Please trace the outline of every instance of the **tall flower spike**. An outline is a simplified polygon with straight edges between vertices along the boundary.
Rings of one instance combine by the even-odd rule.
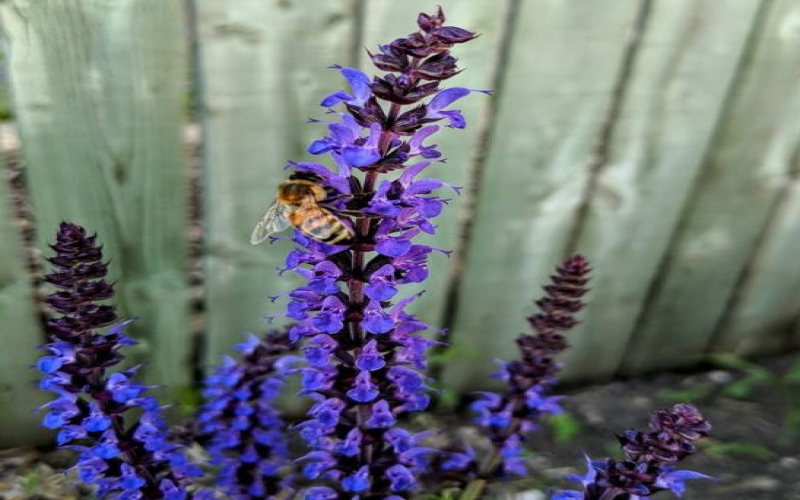
[[[555,492],[550,500],[639,500],[647,498],[661,491],[670,491],[680,497],[685,489],[685,482],[690,479],[710,479],[710,477],[694,471],[678,470],[673,465],[696,452],[695,441],[708,435],[712,427],[694,406],[687,404],[678,404],[669,409],[659,410],[650,421],[651,432],[629,430],[618,436],[624,456],[623,460],[606,459],[598,460],[586,459],[588,470],[585,476],[571,478],[582,484],[584,491],[568,490]]]
[[[442,10],[433,15],[421,14],[418,19],[420,31],[382,46],[370,55],[375,66],[389,73],[371,79],[357,69],[336,67],[351,88],[328,96],[321,103],[333,118],[325,137],[310,144],[309,153],[329,156],[337,171],[319,163],[293,163],[294,177],[314,178],[329,191],[329,199],[319,202],[333,213],[353,217],[354,238],[346,245],[329,246],[295,232],[294,241],[300,246],[286,257],[286,268],[300,274],[308,283],[289,294],[288,316],[299,323],[289,331],[293,340],[304,339],[308,366],[302,369],[302,392],[315,400],[307,419],[297,427],[313,451],[300,459],[305,476],[323,483],[306,491],[305,498],[409,498],[417,487],[416,476],[423,469],[430,451],[419,446],[419,437],[397,429],[396,422],[401,415],[426,409],[429,401],[425,377],[418,372],[426,367],[426,351],[434,342],[418,335],[429,327],[404,310],[413,297],[398,298],[403,284],[425,281],[428,257],[435,249],[414,242],[417,235],[436,231],[432,222],[446,202],[433,192],[448,185],[440,180],[422,178],[422,173],[441,153],[427,141],[443,121],[456,129],[465,127],[464,117],[451,104],[473,91],[461,88],[440,89],[440,83],[459,72],[450,51],[453,45],[471,40],[476,35],[460,28],[445,25]]]
[[[237,347],[242,356],[239,362],[227,356],[216,372],[207,378],[204,393],[206,402],[201,409],[197,420],[200,436],[207,441],[212,463],[218,467],[216,484],[226,494],[239,500],[272,498],[280,492],[292,491],[291,480],[282,469],[289,465],[285,423],[273,405],[283,386],[285,377],[293,371],[292,366],[297,358],[287,354],[293,349],[286,332],[272,331],[260,338],[253,336]]]
[[[136,343],[123,333],[128,322],[114,325],[107,334],[99,333],[99,329],[113,324],[118,317],[114,306],[99,303],[113,296],[113,286],[106,282],[107,265],[102,262],[102,251],[94,236],[88,236],[84,228],[64,221],[60,226],[53,249],[57,254],[48,260],[56,269],[44,279],[58,289],[44,300],[59,316],[47,320],[46,326],[49,342],[41,347],[50,353],[40,359],[36,367],[44,374],[39,387],[56,393],[57,398],[44,406],[48,410],[42,422],[45,427],[58,430],[57,445],[81,451],[75,468],[81,481],[98,486],[96,494],[100,498],[149,499],[184,499],[192,497],[187,491],[187,477],[199,476],[201,471],[189,462],[178,446],[168,442],[166,425],[161,416],[158,402],[146,394],[148,388],[134,380],[136,368],[110,374],[106,371],[124,359],[119,349]],[[130,409],[136,409],[141,413],[138,422],[131,423]],[[194,494],[195,499],[210,498],[208,491]]]
[[[483,483],[490,480],[515,475],[523,475],[527,472],[521,457],[524,434],[535,429],[541,415],[560,413],[559,396],[550,396],[550,390],[556,382],[555,374],[561,366],[553,358],[569,346],[561,333],[577,325],[574,315],[583,308],[582,296],[587,292],[590,268],[588,263],[580,254],[566,260],[551,278],[551,283],[543,288],[547,295],[536,302],[541,312],[527,318],[536,335],[521,335],[516,341],[520,351],[520,359],[503,364],[500,372],[495,375],[507,385],[502,393],[480,393],[471,408],[476,414],[476,423],[481,426],[493,445],[493,450],[481,463],[464,458],[473,456],[470,450],[447,453],[443,467],[445,472],[467,480],[478,479]]]

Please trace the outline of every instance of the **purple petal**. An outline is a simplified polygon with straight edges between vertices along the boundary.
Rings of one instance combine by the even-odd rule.
[[[469,89],[458,87],[446,89],[438,93],[429,103],[427,107],[429,111],[438,111],[448,106],[457,100],[462,98],[472,93]]]
[[[373,164],[382,158],[378,151],[357,147],[346,147],[343,151],[342,156],[348,164],[354,167],[365,167]]]
[[[403,255],[409,251],[412,246],[411,241],[404,239],[399,239],[388,237],[378,243],[375,248],[378,253],[391,257],[398,257]]]
[[[353,68],[344,67],[339,71],[348,82],[355,98],[357,105],[361,105],[371,96],[370,79],[366,74]]]
[[[340,90],[330,95],[325,98],[320,102],[320,106],[325,107],[332,107],[344,101],[350,100],[351,98],[349,94],[342,90]]]

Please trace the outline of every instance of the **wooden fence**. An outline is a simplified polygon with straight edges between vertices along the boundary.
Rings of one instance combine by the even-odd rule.
[[[762,354],[798,346],[800,333],[800,4],[795,0],[439,0],[453,23],[482,33],[479,39],[456,49],[465,71],[452,81],[455,85],[495,90],[495,97],[470,97],[462,106],[471,126],[465,131],[444,131],[438,141],[449,160],[430,173],[468,189],[441,217],[437,246],[456,249],[452,258],[434,257],[429,284],[414,312],[433,325],[452,327],[455,350],[442,375],[445,385],[463,391],[481,387],[495,367],[490,360],[514,356],[513,337],[526,330],[525,319],[554,265],[572,251],[587,255],[595,266],[591,303],[566,358],[566,378],[586,380],[694,364],[710,353]],[[325,132],[305,119],[321,116],[320,98],[343,85],[338,73],[325,68],[335,63],[367,68],[364,49],[412,32],[417,11],[433,11],[437,2],[372,0],[4,0],[0,5],[14,115],[22,152],[10,173],[24,176],[24,186],[0,185],[0,447],[42,439],[30,410],[46,399],[34,389],[36,376],[29,370],[42,340],[28,258],[42,260],[24,241],[27,209],[35,220],[34,246],[44,254],[59,220],[70,219],[99,233],[119,284],[118,302],[125,314],[139,317],[132,332],[142,343],[133,356],[148,363],[148,378],[176,388],[190,385],[196,339],[203,339],[203,364],[212,364],[248,331],[264,331],[264,317],[280,313],[284,304],[267,299],[293,289],[296,279],[276,274],[288,245],[250,246],[249,229],[270,202],[286,161],[306,159],[305,145]],[[202,297],[190,281],[190,240],[202,232]],[[201,176],[185,140],[184,131],[199,130]],[[202,199],[200,225],[190,225],[193,178]],[[202,317],[188,305],[203,302]]]

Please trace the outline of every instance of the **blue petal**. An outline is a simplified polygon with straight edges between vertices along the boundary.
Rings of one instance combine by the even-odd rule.
[[[327,107],[333,107],[341,102],[349,100],[351,97],[345,92],[340,90],[330,95],[325,98],[320,102],[320,106]]]
[[[363,103],[371,94],[370,83],[369,77],[364,73],[353,68],[348,68],[347,67],[340,69],[341,73],[348,82],[355,98],[359,105]]]
[[[381,159],[381,155],[375,150],[357,147],[347,147],[343,149],[343,157],[348,164],[355,167],[363,167],[371,165]]]
[[[463,98],[472,92],[469,89],[457,87],[446,89],[440,92],[431,100],[427,106],[428,110],[438,111],[448,106],[457,100]]]

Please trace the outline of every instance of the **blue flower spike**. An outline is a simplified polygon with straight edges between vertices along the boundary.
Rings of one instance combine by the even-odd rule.
[[[57,398],[44,406],[47,412],[42,420],[45,427],[58,430],[57,444],[80,452],[75,468],[80,481],[97,486],[97,498],[152,499],[173,499],[208,498],[208,492],[190,492],[188,479],[201,475],[200,469],[188,460],[180,447],[170,441],[168,428],[161,415],[161,407],[155,399],[146,395],[147,387],[134,380],[137,368],[111,373],[107,371],[123,360],[122,348],[135,344],[123,331],[130,322],[117,323],[116,307],[101,303],[114,295],[113,286],[106,281],[107,265],[103,261],[101,245],[80,226],[66,222],[60,225],[52,248],[57,255],[48,259],[55,269],[43,279],[57,289],[44,300],[56,314],[45,322],[49,342],[41,347],[50,354],[42,357],[36,365],[42,375],[40,388],[56,393]],[[112,326],[105,334],[100,330]]]

